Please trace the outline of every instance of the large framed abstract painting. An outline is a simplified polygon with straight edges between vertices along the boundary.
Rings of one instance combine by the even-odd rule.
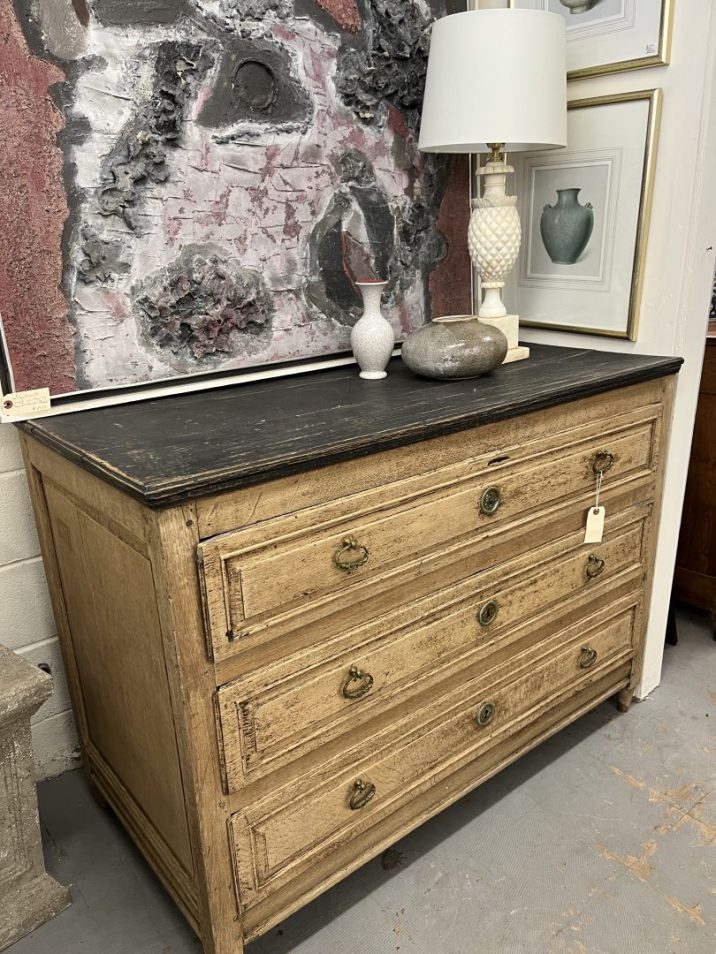
[[[445,0],[0,0],[0,112],[5,118],[0,150],[0,303],[4,365],[3,393],[48,388],[52,396],[111,398],[130,389],[161,383],[182,386],[348,355],[351,330],[361,311],[356,281],[372,277],[389,281],[384,307],[399,339],[434,316],[471,311],[471,269],[465,239],[469,210],[469,170],[466,158],[423,156],[416,147],[431,20],[466,6]]]

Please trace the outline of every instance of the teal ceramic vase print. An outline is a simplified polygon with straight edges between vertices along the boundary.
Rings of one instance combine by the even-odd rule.
[[[572,265],[576,264],[588,246],[594,227],[594,212],[591,203],[580,205],[578,198],[581,188],[557,189],[558,200],[554,206],[545,205],[540,222],[540,229],[543,242],[551,261],[555,264]]]

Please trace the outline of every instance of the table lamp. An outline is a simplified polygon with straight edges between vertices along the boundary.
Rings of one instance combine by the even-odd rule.
[[[477,9],[448,16],[433,23],[419,146],[422,151],[433,153],[490,153],[478,175],[484,182],[483,194],[473,200],[468,242],[472,261],[480,277],[483,296],[477,317],[501,329],[508,339],[507,362],[529,357],[529,350],[518,346],[519,316],[507,314],[501,291],[517,260],[521,243],[521,226],[515,196],[506,195],[506,177],[515,170],[507,164],[506,153],[560,147],[567,145],[566,70],[566,26],[562,15],[533,10]]]

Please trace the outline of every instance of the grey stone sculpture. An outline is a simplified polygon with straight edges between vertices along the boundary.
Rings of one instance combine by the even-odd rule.
[[[402,360],[413,372],[425,377],[439,379],[456,379],[477,377],[487,374],[503,362],[509,349],[507,339],[501,331],[472,316],[452,316],[436,319],[419,329],[407,338],[402,347]]]
[[[45,872],[34,780],[30,718],[52,692],[51,677],[0,645],[0,952],[66,908],[70,903],[69,891]]]

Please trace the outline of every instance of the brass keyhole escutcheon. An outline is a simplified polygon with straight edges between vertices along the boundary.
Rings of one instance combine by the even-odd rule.
[[[369,692],[373,686],[374,680],[372,675],[363,671],[354,665],[350,668],[348,677],[342,687],[342,693],[345,699],[350,700],[356,700],[361,698]]]
[[[478,620],[480,625],[484,627],[490,626],[497,618],[499,611],[499,604],[495,599],[491,599],[480,607],[478,614]]]
[[[484,515],[491,516],[495,514],[501,505],[502,501],[501,493],[499,487],[490,487],[483,492],[480,503],[480,510]]]
[[[495,704],[492,702],[485,702],[479,709],[475,717],[475,721],[479,727],[484,727],[490,724],[494,718],[496,710]]]
[[[369,561],[369,552],[367,548],[359,544],[355,538],[351,536],[343,539],[342,544],[334,556],[334,562],[336,566],[344,572],[351,573],[363,566]]]
[[[362,809],[370,803],[376,794],[376,788],[374,784],[359,779],[354,783],[349,801],[349,808],[354,811]]]
[[[615,461],[614,455],[606,451],[600,451],[595,456],[592,464],[592,468],[595,475],[603,475],[609,471],[613,466]]]
[[[606,561],[595,554],[591,554],[588,558],[586,566],[586,575],[589,580],[597,579],[604,571],[606,567]]]
[[[586,670],[592,668],[598,660],[598,651],[592,647],[586,646],[581,649],[578,662],[580,668]]]

